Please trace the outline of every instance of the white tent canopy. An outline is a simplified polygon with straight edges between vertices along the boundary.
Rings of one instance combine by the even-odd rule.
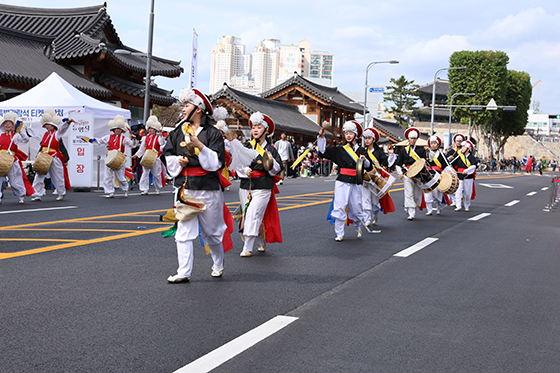
[[[132,118],[129,110],[120,108],[95,99],[77,89],[60,77],[57,73],[53,72],[50,76],[33,88],[13,98],[0,103],[0,115],[3,116],[6,112],[15,111],[27,126],[32,127],[39,132],[45,132],[41,128],[40,119],[43,115],[45,109],[54,109],[58,116],[62,118],[72,117],[74,113],[84,113],[74,115],[93,115],[93,128],[88,126],[88,134],[69,130],[64,139],[65,145],[70,155],[68,168],[71,184],[75,186],[97,186],[97,167],[93,162],[103,162],[107,148],[85,143],[80,136],[94,137],[98,138],[110,134],[107,123],[117,115],[122,115],[127,119]],[[23,150],[29,155],[30,160],[34,160],[39,150],[39,143],[41,139],[34,139],[29,142],[28,148]],[[89,174],[84,180],[84,169],[91,173],[91,178]],[[100,164],[101,173],[104,167]]]
[[[43,115],[45,109],[50,108],[55,109],[60,117],[68,117],[69,112],[76,112],[93,113],[96,119],[112,119],[118,114],[122,115],[127,119],[131,118],[130,111],[103,102],[91,97],[77,89],[64,80],[55,72],[54,72],[42,82],[31,89],[13,98],[0,103],[0,116],[9,111],[14,111],[23,119],[29,121],[35,121]],[[63,109],[63,113],[59,112]]]

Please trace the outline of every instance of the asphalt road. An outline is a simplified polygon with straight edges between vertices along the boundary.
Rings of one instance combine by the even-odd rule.
[[[99,193],[71,193],[60,203],[48,194],[42,202],[20,205],[8,192],[0,208],[0,293],[2,297],[0,346],[0,372],[173,372],[207,356],[215,363],[226,354],[217,349],[280,315],[295,321],[218,366],[216,372],[282,371],[287,372],[425,372],[474,371],[557,372],[560,365],[558,331],[560,324],[560,291],[557,285],[560,256],[558,212],[542,212],[549,196],[550,176],[480,175],[477,181],[477,197],[468,213],[445,208],[441,216],[426,216],[418,211],[416,221],[409,222],[402,207],[402,184],[391,193],[398,211],[381,217],[377,227],[382,232],[357,238],[348,226],[344,242],[334,242],[334,230],[325,219],[334,185],[332,178],[286,180],[278,197],[284,242],[248,258],[239,258],[242,245],[239,235],[234,233],[234,249],[226,254],[224,278],[216,279],[210,277],[211,260],[196,243],[193,277],[189,284],[167,284],[166,278],[176,270],[175,244],[171,238],[163,239],[159,233],[169,226],[157,221],[172,201],[169,186],[162,195],[119,197],[108,201]],[[408,257],[394,256],[428,237],[436,240]],[[231,210],[236,207],[237,183],[224,196]]]

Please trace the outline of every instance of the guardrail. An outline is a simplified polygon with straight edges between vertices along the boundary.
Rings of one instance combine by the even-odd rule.
[[[551,182],[552,184],[550,188],[550,196],[548,205],[543,209],[543,211],[548,212],[550,212],[557,207],[559,202],[560,202],[560,175],[556,175],[552,180]]]

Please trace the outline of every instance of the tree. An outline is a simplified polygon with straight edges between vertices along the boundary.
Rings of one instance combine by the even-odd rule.
[[[417,91],[419,87],[417,84],[414,84],[414,80],[408,81],[402,75],[399,79],[391,78],[390,82],[395,85],[391,86],[387,86],[386,91],[384,94],[384,100],[392,102],[394,104],[389,112],[394,114],[395,117],[401,126],[406,122],[404,117],[409,116],[412,110],[415,109],[414,105],[418,99],[418,95]]]
[[[450,67],[467,66],[466,70],[449,70],[448,76],[449,80],[449,97],[456,93],[475,93],[475,96],[465,97],[462,102],[471,105],[486,106],[493,97],[498,106],[510,105],[507,101],[508,73],[507,66],[509,58],[504,51],[460,51],[452,54],[450,58]],[[484,140],[489,150],[489,154],[492,154],[492,140],[494,128],[502,119],[502,110],[483,110],[479,112],[472,112],[467,108],[455,108],[452,113],[457,117],[467,117],[478,133],[480,139]]]
[[[154,105],[152,111],[153,115],[157,116],[162,126],[166,127],[170,127],[172,128],[180,121],[181,117],[182,105],[176,103],[172,105],[167,107],[158,105]]]

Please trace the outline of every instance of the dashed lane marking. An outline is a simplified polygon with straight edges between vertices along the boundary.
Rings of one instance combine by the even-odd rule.
[[[175,373],[182,373],[193,372],[202,373],[209,372],[219,366],[251,347],[282,329],[298,319],[297,317],[285,316],[277,316],[272,319],[250,331],[229,342],[215,350],[205,355],[185,366],[175,371]]]
[[[541,188],[541,191],[545,191],[549,189],[549,187],[545,187]]]
[[[528,195],[526,196],[532,196],[538,193],[534,191],[526,194]]]
[[[490,213],[482,213],[480,214],[475,216],[468,219],[470,221],[477,221],[481,219],[491,215]]]
[[[517,200],[514,200],[504,205],[505,206],[509,207],[513,206],[521,201]]]
[[[429,237],[413,245],[406,249],[394,254],[394,256],[399,257],[407,257],[420,250],[438,240],[438,238],[433,238]]]

